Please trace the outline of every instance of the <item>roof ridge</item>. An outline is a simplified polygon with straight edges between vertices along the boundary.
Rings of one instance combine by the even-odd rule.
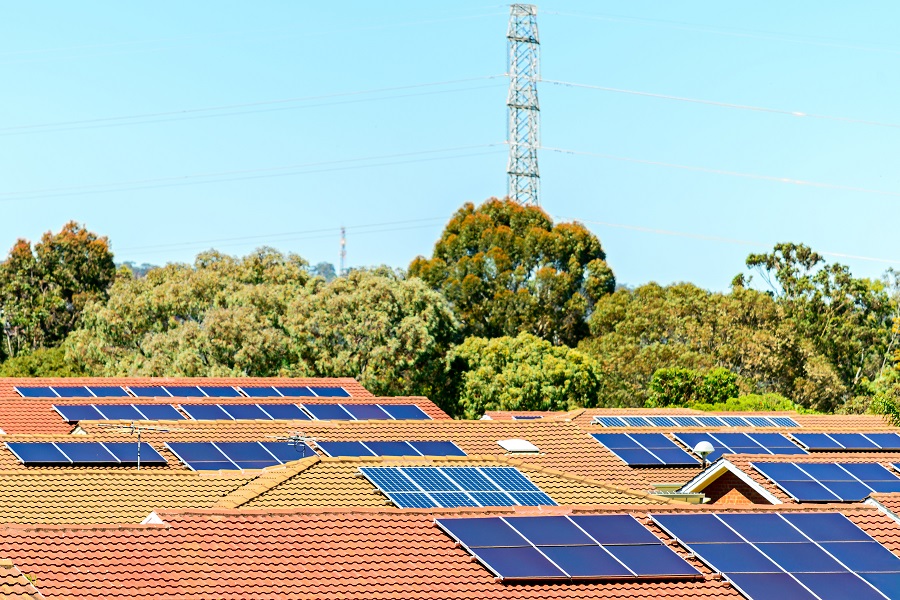
[[[228,494],[214,504],[212,508],[225,508],[236,509],[246,503],[283,483],[321,461],[318,455],[312,456],[275,467],[269,467],[257,476]]]

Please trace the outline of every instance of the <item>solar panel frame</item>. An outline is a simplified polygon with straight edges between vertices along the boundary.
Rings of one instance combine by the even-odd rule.
[[[230,415],[220,406],[216,404],[180,404],[179,408],[188,415],[189,419],[199,421],[232,421],[235,419]]]
[[[175,406],[170,404],[132,404],[147,420],[156,421],[163,421],[186,420],[187,418],[179,412]]]
[[[25,465],[71,465],[72,461],[52,442],[6,442],[7,449],[9,449],[17,459]]]
[[[716,416],[712,415],[704,415],[702,416],[695,416],[696,420],[700,422],[702,426],[707,427],[723,427],[727,425],[722,419]]]
[[[137,465],[137,443],[131,442],[104,442],[102,443],[111,454],[116,457],[120,464],[124,466]],[[161,455],[148,442],[140,442],[140,462],[141,466],[145,466],[168,465],[167,460]]]
[[[408,442],[412,447],[424,456],[467,456],[466,452],[461,449],[456,443],[448,440],[420,441],[413,440]]]
[[[432,418],[417,405],[413,404],[379,404],[380,408],[386,412],[393,420],[432,420]]]
[[[626,423],[618,417],[608,416],[595,416],[591,423],[600,424],[606,427],[627,427]]]
[[[241,386],[240,389],[247,397],[254,398],[278,398],[283,397],[273,386],[261,386],[247,387]]]
[[[421,488],[396,467],[360,467],[360,472],[378,488],[390,497],[393,493],[406,492],[422,492]]]
[[[24,387],[14,386],[14,390],[23,398],[34,398],[38,399],[55,398],[59,397],[50,386],[42,386]]]
[[[884,433],[866,433],[865,437],[877,445],[881,450],[896,451],[900,451],[900,435],[892,432],[886,432]]]
[[[90,390],[94,397],[101,398],[130,398],[132,397],[122,386],[85,386]]]
[[[98,442],[55,442],[54,445],[66,456],[70,459],[73,465],[119,465],[120,461],[102,444]]]
[[[94,396],[88,389],[86,386],[50,386],[53,391],[61,398],[93,398]]]
[[[371,441],[364,441],[360,443],[371,452],[374,456],[422,456],[419,452],[406,441],[395,441],[373,440]]]
[[[216,405],[230,417],[234,420],[247,420],[266,421],[273,420],[271,416],[264,411],[261,407],[255,404],[239,404],[222,404]]]
[[[483,467],[478,467],[479,472],[484,475],[502,490],[508,492],[514,491],[531,492],[542,492],[542,490],[532,482],[527,477],[514,467],[498,467],[487,466]]]
[[[142,421],[147,418],[141,413],[131,404],[102,404],[100,405],[93,405],[96,410],[100,412],[104,419],[109,420]]]
[[[880,449],[878,445],[873,442],[860,433],[844,433],[834,432],[829,434],[831,438],[835,440],[845,448],[855,450],[875,450]]]
[[[645,418],[653,425],[657,427],[674,427],[678,425],[670,418],[666,416],[651,415]]]
[[[233,386],[197,386],[207,397],[216,398],[240,398],[244,396]]]
[[[104,416],[98,411],[94,405],[53,405],[52,408],[66,421],[70,423],[82,421],[106,420]]]
[[[133,395],[139,398],[171,398],[171,395],[165,390],[164,386],[130,386],[129,384],[128,388]]]
[[[208,396],[197,386],[188,386],[182,385],[180,386],[161,386],[167,391],[171,397],[180,398],[204,398]]]
[[[794,439],[808,450],[813,451],[842,450],[843,446],[826,433],[804,433],[792,433],[791,435]]]
[[[703,425],[695,418],[691,416],[672,416],[671,419],[675,422],[677,427],[702,427]]]
[[[327,457],[361,457],[366,456],[371,457],[377,455],[360,441],[316,441],[316,445]]]
[[[297,460],[317,456],[316,452],[306,444],[302,442],[297,443],[281,441],[273,442],[265,441],[259,443],[268,451],[283,464]]]
[[[288,398],[303,398],[314,397],[316,396],[308,386],[272,386],[282,396]]]
[[[549,495],[544,492],[514,491],[508,491],[505,493],[512,497],[518,505],[525,506],[556,506],[558,505]]]
[[[165,447],[169,449],[178,459],[190,469],[195,471],[208,470],[241,470],[211,442],[164,442]]]
[[[733,427],[749,427],[750,425],[744,417],[738,416],[734,416],[731,415],[727,416],[721,416],[720,419],[727,425]]]
[[[422,492],[396,492],[391,494],[391,500],[400,508],[436,508],[437,504],[433,501],[429,495]]]
[[[214,444],[218,450],[236,465],[243,470],[248,469],[254,470],[283,464],[258,442],[215,442]]]
[[[348,421],[355,420],[352,415],[345,410],[340,404],[307,404],[300,405],[315,420],[329,421],[333,420]]]
[[[340,386],[308,386],[311,391],[318,397],[329,398],[344,398],[351,397],[350,393]]]
[[[798,428],[801,426],[793,418],[789,417],[774,416],[769,418],[775,426],[780,427],[787,427]]]
[[[808,588],[820,598],[851,598],[855,600],[884,600],[882,594],[873,589],[868,583],[856,574],[847,572],[841,573],[796,573],[795,576],[798,581]]]
[[[441,491],[464,491],[456,482],[442,472],[439,468],[431,467],[404,467],[400,470],[421,489],[426,492]]]
[[[384,411],[381,407],[376,404],[341,404],[342,408],[352,415],[355,420],[363,421],[370,420],[393,420],[389,414]]]
[[[625,422],[626,426],[633,427],[653,427],[652,423],[648,421],[645,417],[641,416],[631,416],[627,415],[621,417],[621,420]]]
[[[310,416],[305,412],[297,404],[257,404],[257,406],[273,420],[312,420]]]

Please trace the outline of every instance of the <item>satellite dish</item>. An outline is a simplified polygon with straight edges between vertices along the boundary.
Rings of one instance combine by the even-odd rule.
[[[706,457],[710,454],[715,450],[713,446],[710,442],[706,441],[701,441],[693,448],[693,452],[700,456],[703,462],[704,469],[706,465]]]

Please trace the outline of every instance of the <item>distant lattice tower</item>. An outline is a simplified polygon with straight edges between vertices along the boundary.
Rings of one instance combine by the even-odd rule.
[[[508,70],[510,81],[507,105],[508,109],[508,132],[509,156],[507,169],[508,177],[508,197],[523,205],[539,205],[540,177],[538,167],[537,153],[540,143],[540,111],[538,101],[537,84],[540,78],[540,49],[537,24],[537,6],[525,4],[511,4],[508,32]]]

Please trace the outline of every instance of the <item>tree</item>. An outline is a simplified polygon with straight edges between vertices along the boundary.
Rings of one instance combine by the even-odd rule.
[[[528,332],[555,343],[573,345],[589,333],[585,320],[597,299],[615,290],[615,280],[598,238],[578,223],[553,224],[550,218],[538,207],[520,205],[510,200],[490,199],[479,207],[467,202],[450,220],[435,247],[432,258],[419,257],[412,262],[409,271],[410,276],[420,277],[449,300],[462,324],[466,335],[483,337],[514,336],[521,332]]]
[[[597,405],[601,375],[598,363],[588,356],[574,349],[556,346],[529,333],[521,333],[516,337],[503,337],[491,339],[471,337],[451,350],[447,357],[447,369],[459,379],[459,404],[456,413],[469,419],[478,418],[488,410],[566,410]]]
[[[78,377],[86,375],[79,367],[66,359],[64,349],[59,347],[42,348],[11,358],[0,364],[0,377]]]
[[[105,299],[107,290],[114,278],[116,269],[107,238],[100,237],[74,222],[69,222],[56,235],[48,231],[34,247],[26,240],[18,240],[0,267],[0,313],[2,317],[4,341],[0,355],[11,356],[58,344],[78,325],[83,308],[92,301]]]
[[[318,262],[315,266],[310,268],[310,273],[315,276],[319,276],[325,279],[326,282],[330,282],[337,277],[337,273],[333,264],[326,262]]]
[[[344,376],[356,377],[368,390],[380,395],[427,395],[440,404],[449,400],[446,389],[441,385],[444,355],[457,338],[458,326],[448,302],[418,279],[406,279],[386,268],[372,270],[355,270],[328,283],[315,279],[309,293],[297,297],[291,305],[286,321],[286,327],[299,362],[308,375],[325,377]]]
[[[649,381],[649,397],[646,405],[651,407],[672,406],[691,406],[698,403],[709,404],[720,404],[739,396],[738,376],[727,369],[719,367],[710,370],[704,374],[692,369],[674,367],[657,369]]]

